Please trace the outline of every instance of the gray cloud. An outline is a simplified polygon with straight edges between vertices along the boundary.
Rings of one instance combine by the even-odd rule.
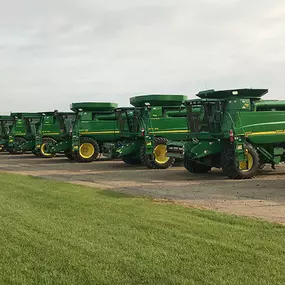
[[[127,106],[129,96],[144,93],[181,93],[193,97],[200,89],[213,88],[266,87],[270,89],[269,98],[282,98],[283,73],[285,66],[284,41],[285,27],[285,3],[281,0],[248,0],[202,0],[198,1],[180,0],[147,0],[143,1],[127,0],[114,1],[84,0],[78,1],[56,0],[12,0],[8,1],[0,0],[0,84],[1,98],[0,113],[8,113],[12,110],[34,111],[59,109],[68,110],[70,103],[76,101],[114,101]]]

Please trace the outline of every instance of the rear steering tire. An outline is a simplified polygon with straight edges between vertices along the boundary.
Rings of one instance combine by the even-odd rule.
[[[65,151],[64,153],[68,160],[73,161],[75,160],[75,158],[74,154],[70,151]]]
[[[134,158],[127,156],[123,157],[122,156],[122,161],[127,164],[130,165],[139,165],[141,164],[141,160],[137,158]]]
[[[195,161],[187,160],[185,158],[184,163],[184,167],[191,173],[207,173],[211,171],[211,167],[207,166],[203,164],[200,164]]]
[[[173,158],[167,157],[167,147],[166,149],[167,142],[167,138],[155,137],[154,140],[153,150],[153,154],[146,154],[146,149],[145,145],[142,146],[140,152],[140,156],[142,164],[150,169],[166,169],[170,167],[174,164],[175,160],[175,158]]]
[[[222,154],[221,163],[222,168],[225,175],[232,179],[249,179],[253,177],[257,174],[259,167],[259,156],[257,152],[252,145],[247,143],[245,146],[246,153],[247,159],[247,163],[243,163],[241,162],[237,165],[235,157],[235,151],[233,147],[229,147],[225,148]]]
[[[258,169],[260,170],[265,169],[263,168],[267,165],[264,163],[259,163]]]

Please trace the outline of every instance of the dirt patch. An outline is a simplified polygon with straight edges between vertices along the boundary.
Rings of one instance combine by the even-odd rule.
[[[285,209],[284,205],[279,203],[261,200],[238,200],[234,201],[230,200],[213,200],[209,201],[201,200],[190,200],[188,201],[182,200],[155,199],[154,200],[155,203],[165,204],[172,204],[181,205],[185,207],[193,207],[206,210],[215,210],[226,213],[229,213],[241,216],[249,217],[253,217],[279,223],[285,225]]]
[[[269,168],[264,169],[256,178],[249,180],[239,180],[241,181],[230,180],[224,177],[221,171],[215,169],[212,173],[200,175],[192,175],[186,171],[183,167],[178,166],[165,170],[149,170],[142,167],[129,166],[119,161],[109,161],[103,160],[85,164],[73,163],[62,157],[51,159],[40,159],[30,155],[20,156],[0,155],[0,172],[4,172],[27,175],[68,182],[101,189],[108,189],[136,196],[152,197],[157,202],[163,203],[168,202],[201,208],[221,211],[239,215],[256,217],[279,223],[285,223],[285,165],[279,166],[276,171]]]

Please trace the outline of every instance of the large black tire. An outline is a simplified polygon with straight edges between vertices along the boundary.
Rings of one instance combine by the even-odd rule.
[[[93,139],[89,137],[81,137],[80,141],[80,145],[79,150],[76,156],[74,156],[75,160],[79,162],[91,162],[95,160],[99,157],[100,153],[100,149],[99,145],[96,140]]]
[[[263,170],[265,168],[266,164],[261,162],[259,162],[258,170],[259,168],[259,170]]]
[[[124,156],[123,158],[122,156],[122,161],[127,164],[130,165],[139,165],[141,164],[141,160],[137,158],[133,158],[129,156]]]
[[[55,156],[57,154],[53,153],[47,153],[46,150],[46,146],[50,144],[54,145],[58,142],[52,138],[45,137],[47,138],[43,138],[42,143],[40,150],[40,156],[46,158],[51,158]]]
[[[73,161],[76,159],[74,153],[73,155],[72,151],[65,151],[64,153],[68,160]]]
[[[143,165],[150,169],[166,169],[170,167],[174,164],[175,160],[175,158],[170,158],[166,156],[166,152],[167,138],[155,137],[154,139],[154,143],[153,150],[154,148],[153,154],[146,154],[146,150],[145,145],[142,146],[140,152],[140,158]],[[157,149],[160,148],[161,150]]]
[[[192,160],[189,160],[185,159],[184,162],[184,167],[191,173],[207,173],[211,171],[211,167],[207,166],[203,164],[200,164]]]
[[[32,154],[33,154],[37,157],[41,157],[41,154],[39,152],[33,151],[32,150]]]
[[[23,154],[26,152],[22,150],[18,150],[18,148],[17,147],[26,142],[26,139],[25,139],[21,137],[15,137],[14,141],[16,144],[16,148],[10,149],[8,150],[10,154]]]
[[[248,179],[252,178],[257,174],[259,167],[259,156],[257,152],[252,145],[248,144],[246,144],[245,148],[250,158],[251,162],[247,164],[247,168],[243,169],[242,170],[240,166],[237,166],[235,157],[235,153],[234,148],[230,146],[225,148],[222,154],[221,160],[221,164],[224,174],[230,178],[231,179]]]

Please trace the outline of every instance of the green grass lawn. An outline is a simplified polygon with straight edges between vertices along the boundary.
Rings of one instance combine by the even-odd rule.
[[[158,204],[148,199],[136,198],[101,190],[27,177],[0,174],[0,284],[137,284],[219,284],[285,284],[285,227],[263,222],[168,204]]]

